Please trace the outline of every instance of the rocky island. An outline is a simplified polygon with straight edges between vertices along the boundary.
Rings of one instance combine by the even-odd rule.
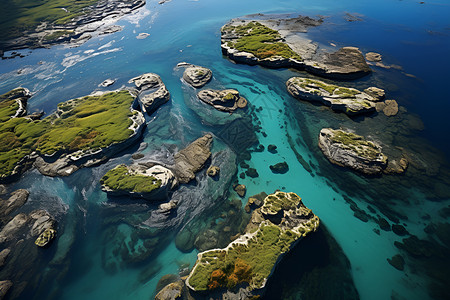
[[[174,155],[174,164],[169,166],[153,162],[134,164],[130,166],[122,164],[108,171],[101,179],[102,190],[112,196],[123,195],[128,195],[134,197],[138,197],[150,200],[161,199],[166,199],[169,191],[173,189],[179,183],[187,183],[195,178],[195,174],[205,166],[206,161],[210,158],[211,154],[210,150],[212,142],[212,135],[207,134],[196,140]]]
[[[47,47],[55,44],[72,42],[82,42],[90,39],[93,32],[110,33],[121,30],[121,27],[116,25],[110,25],[111,21],[103,21],[107,18],[117,18],[129,13],[145,5],[145,0],[97,0],[75,1],[61,0],[56,5],[54,1],[44,0],[37,3],[34,1],[26,0],[8,6],[9,13],[2,15],[2,20],[0,29],[0,57],[4,52],[17,49]]]
[[[162,105],[170,100],[170,93],[161,79],[160,76],[154,73],[146,73],[139,76],[130,79],[128,83],[134,83],[139,92],[138,101],[142,104],[142,108],[149,116]]]
[[[30,168],[33,163],[42,174],[52,176],[68,176],[80,168],[97,164],[127,147],[139,138],[145,125],[145,120],[141,112],[132,108],[135,103],[135,98],[130,92],[126,90],[96,94],[63,102],[58,105],[56,112],[41,120],[33,120],[26,116],[26,102],[30,96],[29,91],[23,88],[19,88],[0,96],[0,136],[2,143],[0,150],[0,181],[4,182],[16,180],[26,169]]]
[[[318,145],[321,150],[328,160],[334,164],[344,167],[348,167],[354,170],[367,175],[378,175],[383,173],[401,173],[406,170],[408,163],[406,159],[402,158],[398,161],[393,161],[388,163],[388,157],[382,153],[382,147],[372,141],[368,141],[363,137],[353,133],[342,130],[334,130],[330,128],[323,128],[320,132]]]
[[[212,71],[209,69],[204,67],[198,66],[184,62],[177,64],[177,68],[183,67],[186,69],[183,73],[183,79],[189,84],[195,88],[199,88],[202,87],[208,83],[212,78]]]
[[[334,110],[343,112],[350,116],[359,114],[368,113],[376,111],[376,103],[382,101],[385,94],[383,90],[375,87],[370,87],[363,92],[353,88],[348,88],[326,83],[322,81],[308,78],[296,77],[291,77],[286,83],[286,87],[289,93],[296,98],[303,100],[314,102],[320,102]]]
[[[185,282],[187,287],[195,292],[202,291],[213,292],[218,289],[223,288],[233,291],[238,289],[245,290],[246,297],[261,295],[268,279],[277,263],[280,261],[281,257],[293,247],[304,237],[317,229],[319,225],[319,218],[303,204],[300,197],[294,193],[277,192],[266,197],[261,207],[253,211],[250,221],[246,228],[245,233],[229,244],[226,248],[209,250],[198,254],[197,262]]]
[[[216,90],[206,89],[208,90],[203,90],[198,93],[197,96],[200,100],[212,106],[216,109],[220,111],[232,113],[239,108],[245,108],[247,105],[247,100],[243,97],[240,94],[237,90],[231,89],[220,90]]]
[[[344,47],[334,52],[318,53],[318,46],[308,39],[301,37],[298,33],[306,32],[307,28],[321,25],[323,20],[299,16],[298,18],[250,20],[234,19],[221,28],[221,45],[223,54],[235,62],[253,65],[259,64],[266,67],[277,68],[293,68],[306,71],[319,76],[338,79],[355,79],[369,74],[371,70],[360,50],[354,47]]]

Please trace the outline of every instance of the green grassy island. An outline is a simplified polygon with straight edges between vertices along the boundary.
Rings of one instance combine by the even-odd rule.
[[[99,150],[112,144],[127,140],[134,132],[138,125],[133,120],[139,112],[130,109],[134,99],[128,91],[120,91],[107,93],[99,96],[88,96],[67,101],[59,104],[56,112],[42,120],[33,120],[27,117],[14,117],[19,105],[19,101],[11,96],[11,92],[0,96],[0,141],[0,178],[5,178],[11,175],[16,167],[32,153],[35,152],[39,155],[71,154],[76,157],[83,155],[84,150]]]
[[[313,214],[311,210],[304,206],[299,196],[294,193],[277,192],[265,198],[263,206],[252,213],[252,218],[244,234],[223,249],[216,249],[203,252],[198,255],[197,262],[185,283],[194,291],[203,291],[224,288],[232,289],[238,285],[249,285],[250,289],[262,289],[281,255],[287,252],[303,237],[317,229],[319,225],[319,218]]]
[[[147,176],[139,174],[135,174],[125,165],[120,165],[108,171],[101,179],[101,184],[107,187],[112,190],[121,190],[129,192],[138,193],[149,193],[161,187],[161,181],[152,176]]]
[[[300,61],[303,59],[285,43],[281,41],[281,37],[278,31],[269,28],[256,21],[252,21],[243,25],[234,26],[232,25],[225,25],[222,29],[222,34],[225,32],[232,32],[240,37],[232,41],[227,41],[227,46],[238,50],[239,51],[251,53],[256,57],[260,59],[264,59],[276,56],[280,56],[287,59],[291,58]]]

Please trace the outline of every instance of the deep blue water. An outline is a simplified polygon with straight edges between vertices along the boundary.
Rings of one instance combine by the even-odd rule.
[[[196,103],[194,91],[180,81],[181,71],[173,69],[178,62],[185,61],[211,68],[214,78],[207,88],[237,88],[258,111],[250,109],[255,126],[259,121],[262,128],[256,135],[261,145],[277,144],[278,153],[252,152],[249,164],[258,170],[259,178],[239,179],[248,188],[247,195],[278,189],[296,192],[319,217],[350,262],[350,274],[361,299],[419,299],[430,299],[430,277],[420,258],[410,258],[393,245],[403,239],[390,231],[373,232],[379,226],[372,220],[365,222],[355,218],[348,199],[372,216],[395,212],[408,218],[401,220],[409,232],[420,237],[445,242],[424,232],[424,227],[430,223],[448,223],[440,209],[449,205],[448,166],[441,156],[448,157],[450,142],[446,137],[449,126],[447,112],[450,107],[447,88],[450,44],[450,4],[446,1],[425,2],[399,1],[190,1],[174,0],[163,5],[150,0],[144,9],[119,21],[125,28],[120,32],[94,38],[76,49],[58,45],[49,49],[23,50],[27,57],[0,61],[0,94],[21,85],[36,93],[29,103],[29,111],[40,110],[51,113],[59,102],[89,94],[106,78],[117,79],[112,88],[119,88],[133,77],[150,71],[159,74],[172,95],[171,101],[149,118],[143,141],[149,144],[143,152],[147,158],[159,158],[164,154],[183,147],[207,131],[222,137],[230,127],[214,124],[224,116]],[[180,265],[195,263],[197,250],[186,253],[179,251],[174,244],[176,234],[188,228],[194,232],[225,220],[219,213],[229,211],[228,199],[237,198],[229,184],[243,170],[235,165],[235,153],[219,138],[214,141],[213,153],[225,150],[228,175],[223,177],[223,186],[216,191],[207,181],[203,171],[198,176],[198,184],[181,187],[172,197],[181,199],[176,222],[159,232],[161,223],[151,217],[157,205],[125,199],[108,199],[100,189],[99,180],[107,170],[120,163],[132,163],[131,155],[138,150],[139,144],[101,166],[81,170],[67,178],[49,178],[31,170],[11,188],[27,188],[31,193],[30,200],[22,209],[27,212],[37,207],[47,209],[59,218],[58,239],[51,249],[32,265],[32,271],[42,275],[37,290],[29,286],[20,299],[150,299],[154,293],[158,281],[164,274],[178,273]],[[373,75],[344,85],[362,87],[376,85],[387,90],[387,98],[395,99],[405,108],[399,116],[390,119],[383,116],[353,120],[324,108],[297,101],[286,92],[284,84],[289,77],[306,74],[290,70],[274,70],[235,64],[222,57],[220,46],[220,27],[232,18],[253,13],[282,13],[327,16],[323,25],[309,30],[308,37],[326,47],[333,43],[339,46],[357,46],[364,52],[374,51],[382,54],[384,64],[401,66],[402,70],[373,67]],[[366,178],[330,165],[317,149],[317,134],[321,127],[348,127],[399,147],[410,149],[424,161],[425,168],[410,168],[405,176]],[[130,224],[133,216],[155,228],[154,252],[140,264],[124,263],[113,248],[119,244],[131,242],[135,229]],[[395,269],[385,260],[400,252],[408,262],[404,272]],[[286,160],[291,170],[285,174],[273,174],[268,166]],[[299,162],[293,148],[313,167],[311,173]],[[360,16],[361,21],[349,22],[344,19],[346,12]],[[293,288],[282,297],[298,298],[301,293]],[[412,126],[420,118],[425,130],[410,130]],[[444,265],[448,271],[447,259],[424,262]],[[151,35],[143,40],[135,39],[142,31]],[[65,253],[67,257],[57,263],[54,257]],[[318,251],[316,259],[320,262],[323,251]],[[290,146],[286,133],[295,141]],[[140,235],[136,248],[145,240]],[[375,212],[367,210],[369,204]]]

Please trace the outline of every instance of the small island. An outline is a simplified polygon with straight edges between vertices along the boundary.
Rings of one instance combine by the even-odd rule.
[[[330,128],[323,128],[320,132],[318,146],[330,162],[343,167],[347,167],[364,174],[369,175],[379,175],[383,173],[401,173],[406,170],[408,163],[405,158],[401,158],[398,162],[394,160],[388,163],[388,157],[382,151],[382,147],[372,141],[368,141],[363,137],[353,133],[342,130],[334,130]]]
[[[209,250],[198,254],[197,262],[186,281],[186,285],[193,291],[210,291],[221,288],[233,289],[238,286],[247,287],[247,291],[252,291],[255,295],[265,287],[267,280],[284,253],[288,252],[297,242],[307,235],[315,231],[319,225],[319,218],[303,204],[300,197],[294,193],[277,192],[266,197],[261,207],[253,211],[250,221],[246,228],[245,233],[232,242],[224,249]]]
[[[204,168],[206,162],[211,156],[212,135],[206,133],[204,136],[197,139],[174,155],[174,164],[169,166],[156,162],[144,162],[137,164],[129,165],[121,164],[110,170],[101,178],[102,190],[111,196],[116,196],[123,195],[142,198],[149,200],[162,200],[167,198],[169,192],[180,183],[188,183],[195,178],[195,174]]]
[[[286,83],[286,87],[289,93],[296,98],[303,100],[314,102],[320,102],[327,106],[331,107],[331,110],[343,112],[350,116],[359,114],[375,112],[376,110],[376,102],[381,101],[384,97],[384,91],[378,88],[372,87],[363,92],[353,88],[348,88],[326,83],[322,81],[308,78],[296,77],[291,77]]]
[[[177,68],[185,67],[185,71],[183,73],[183,80],[193,87],[198,88],[202,87],[208,83],[212,78],[212,71],[209,69],[204,67],[191,64],[184,62],[177,64]]]
[[[247,105],[247,100],[243,97],[240,94],[237,90],[232,89],[218,90],[214,90],[208,89],[200,91],[197,95],[200,100],[212,106],[216,109],[220,111],[232,113],[239,108],[245,108]]]

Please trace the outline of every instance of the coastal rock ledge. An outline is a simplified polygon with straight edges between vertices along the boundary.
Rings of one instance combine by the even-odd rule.
[[[295,244],[308,234],[317,230],[319,223],[319,218],[303,204],[300,197],[294,193],[277,192],[266,197],[262,206],[253,212],[249,223],[246,228],[245,233],[229,244],[226,248],[209,250],[198,254],[197,262],[185,282],[187,287],[193,292],[220,293],[220,288],[226,288],[227,296],[239,289],[239,295],[244,294],[248,297],[261,295],[268,279],[273,270],[284,254],[290,251]],[[219,296],[215,298],[223,298]]]
[[[320,149],[330,162],[343,167],[347,167],[367,175],[378,175],[382,173],[401,173],[406,170],[408,163],[403,157],[398,162],[393,160],[388,163],[388,157],[382,153],[381,146],[373,142],[367,140],[363,137],[353,133],[342,130],[334,130],[330,128],[324,128],[320,131],[318,144]]]

